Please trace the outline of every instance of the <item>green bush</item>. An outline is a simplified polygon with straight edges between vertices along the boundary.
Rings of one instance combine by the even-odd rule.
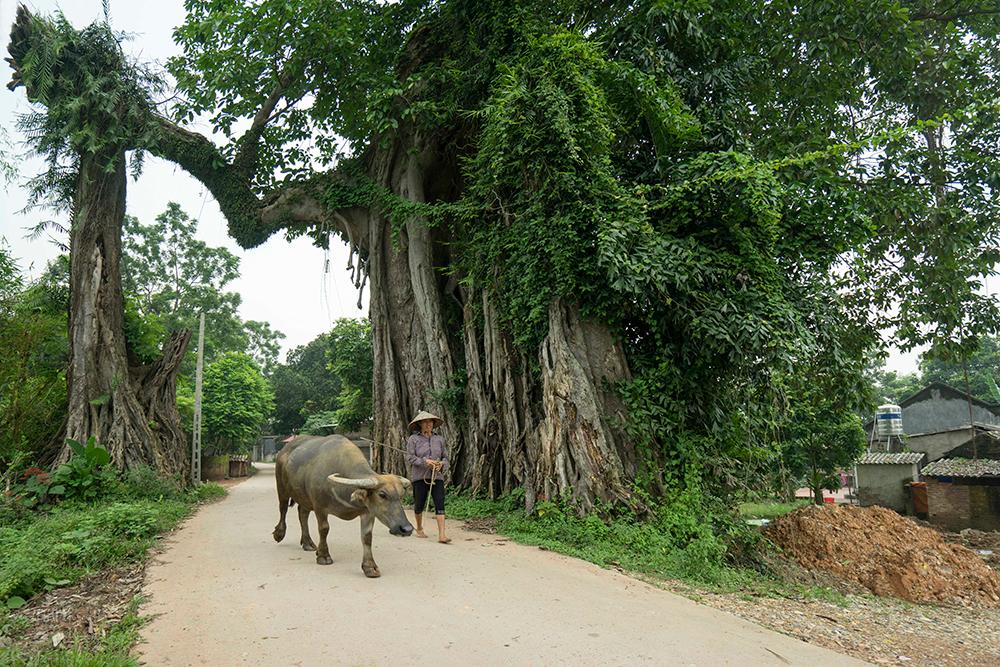
[[[739,585],[750,577],[750,573],[731,564],[730,542],[738,545],[747,537],[739,527],[725,528],[699,516],[700,506],[680,497],[674,504],[660,506],[645,521],[629,516],[603,518],[596,513],[580,517],[563,501],[545,501],[537,503],[530,514],[524,513],[523,492],[496,500],[488,500],[460,496],[449,498],[449,513],[457,518],[496,518],[498,531],[521,543],[540,546],[589,561],[604,567],[617,567],[634,572],[728,587]]]
[[[208,502],[217,500],[225,497],[228,493],[226,489],[217,483],[209,482],[200,485],[193,490],[193,497],[196,502]]]
[[[0,602],[16,596],[26,599],[43,590],[48,582],[73,582],[92,570],[141,560],[157,535],[176,525],[189,511],[189,504],[177,501],[137,501],[98,506],[68,503],[30,522],[0,528]]]
[[[68,499],[93,500],[104,494],[108,486],[112,484],[116,476],[114,470],[105,467],[110,463],[110,456],[107,450],[97,445],[95,436],[90,436],[85,445],[69,438],[67,442],[73,453],[69,461],[59,466],[51,476],[51,484],[47,491],[49,495],[61,495]]]
[[[165,477],[151,467],[143,466],[123,472],[121,476],[119,485],[114,495],[123,499],[136,500],[182,500],[187,498],[189,492],[184,488],[182,480],[177,477]]]

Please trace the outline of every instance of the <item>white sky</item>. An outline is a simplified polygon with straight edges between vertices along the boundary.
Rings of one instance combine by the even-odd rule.
[[[241,277],[226,288],[242,295],[241,317],[266,322],[286,335],[283,351],[308,342],[329,329],[336,318],[366,316],[369,298],[366,287],[361,310],[357,309],[357,293],[349,278],[347,247],[335,239],[330,252],[329,273],[324,273],[325,253],[303,237],[288,243],[280,233],[253,250],[243,250],[228,236],[226,222],[214,199],[197,180],[171,163],[148,156],[140,180],[128,182],[127,211],[147,225],[174,200],[193,218],[199,218],[198,238],[213,246],[224,246],[241,258]],[[171,38],[172,29],[184,20],[183,0],[138,1],[111,0],[111,18],[114,29],[136,35],[124,45],[128,52],[142,61],[164,63],[166,58],[178,52]],[[0,194],[0,235],[6,238],[22,268],[36,277],[59,250],[46,239],[27,241],[24,229],[44,219],[67,219],[44,209],[21,213],[26,203],[26,193],[19,182],[42,171],[39,160],[17,161],[21,178]],[[30,10],[47,14],[59,8],[77,28],[104,17],[101,0],[25,0]],[[21,139],[15,128],[16,116],[30,109],[22,87],[13,94],[6,89],[11,73],[7,63],[0,60],[0,123],[16,143]],[[4,57],[9,32],[18,2],[14,0],[0,0],[0,40]],[[208,134],[208,126],[192,128]]]
[[[216,202],[200,183],[175,165],[149,156],[139,180],[128,184],[127,212],[148,224],[174,200],[191,216],[199,220],[198,237],[211,246],[224,246],[241,258],[241,277],[227,287],[242,295],[241,317],[268,322],[288,337],[283,342],[283,351],[307,343],[330,328],[338,317],[357,317],[367,314],[368,296],[366,288],[361,310],[356,309],[357,294],[345,269],[348,259],[347,247],[336,242],[329,254],[329,273],[324,273],[325,253],[303,238],[288,243],[280,233],[256,249],[244,251],[228,236],[226,223]],[[180,50],[172,43],[172,29],[184,20],[183,0],[111,0],[111,18],[114,29],[135,35],[124,48],[140,61],[162,63]],[[19,181],[0,194],[0,235],[6,238],[22,268],[35,277],[59,251],[47,240],[27,241],[24,229],[44,219],[59,218],[49,211],[37,210],[22,213],[27,196]],[[44,14],[60,9],[77,28],[103,18],[102,0],[21,0],[32,10]],[[15,127],[16,116],[30,109],[22,88],[11,94],[5,87],[11,73],[6,61],[0,63],[0,123],[15,142],[21,141]],[[7,36],[19,0],[0,0],[0,42],[5,56]],[[916,371],[919,353],[892,352],[887,363],[889,369],[904,372]],[[42,171],[38,160],[18,160],[21,181]],[[209,135],[210,128],[196,125],[191,128]]]

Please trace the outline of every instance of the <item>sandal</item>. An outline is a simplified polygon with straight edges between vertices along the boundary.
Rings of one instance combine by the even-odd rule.
[[[428,537],[426,533],[422,531],[416,531],[414,534],[419,538],[426,538]]]
[[[450,538],[447,538],[443,539],[439,539],[438,542],[442,544],[448,544],[452,542],[452,539]]]

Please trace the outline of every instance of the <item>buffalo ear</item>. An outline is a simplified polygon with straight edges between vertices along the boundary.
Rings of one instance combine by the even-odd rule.
[[[353,493],[352,491],[351,500],[354,502],[363,503],[367,501],[369,493],[368,489],[356,489]]]

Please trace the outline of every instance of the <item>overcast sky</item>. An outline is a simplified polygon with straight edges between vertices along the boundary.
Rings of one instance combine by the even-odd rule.
[[[283,342],[283,351],[306,343],[327,330],[338,317],[357,317],[367,314],[368,294],[364,294],[361,311],[356,307],[357,295],[347,273],[348,248],[336,241],[329,254],[329,273],[325,272],[325,253],[303,238],[288,243],[280,233],[256,249],[244,251],[228,237],[225,220],[215,200],[194,177],[170,163],[148,156],[141,178],[128,184],[127,212],[148,225],[173,200],[198,222],[198,237],[210,245],[226,247],[241,259],[241,277],[227,288],[242,295],[241,317],[268,322],[288,337]],[[124,48],[140,61],[162,63],[178,51],[172,40],[172,31],[184,18],[183,0],[135,1],[111,0],[111,18],[114,29],[136,35]],[[57,248],[46,239],[27,241],[24,230],[41,220],[57,217],[48,210],[23,212],[27,197],[19,181],[0,194],[0,231],[30,276],[37,276],[48,261],[58,254]],[[103,18],[102,0],[22,0],[31,10],[46,14],[59,8],[77,28]],[[30,109],[22,88],[12,94],[4,87],[0,89],[0,123],[16,143],[21,139],[14,126],[17,115]],[[0,0],[0,34],[6,56],[6,40],[18,0]],[[893,352],[887,365],[892,369],[907,372],[916,369],[917,355]],[[21,180],[41,172],[42,165],[36,160],[18,161]],[[6,62],[0,62],[0,83],[10,81],[10,70]],[[210,128],[196,125],[191,128],[209,135]]]

